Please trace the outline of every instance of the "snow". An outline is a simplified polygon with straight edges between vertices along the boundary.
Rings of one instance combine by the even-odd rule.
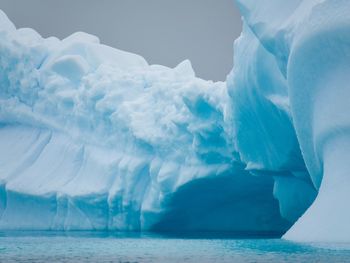
[[[97,37],[81,32],[76,33],[62,40],[53,37],[45,39],[32,29],[16,29],[2,11],[0,15],[0,229],[172,231],[228,231],[240,236],[283,236],[287,239],[302,241],[349,241],[350,229],[347,223],[350,219],[347,207],[348,193],[348,153],[350,149],[348,109],[350,74],[349,2],[344,0],[266,0],[262,1],[238,0],[244,25],[242,34],[235,44],[234,68],[225,82],[213,82],[197,78],[190,62],[186,60],[174,68],[148,64],[141,56],[102,45]]]

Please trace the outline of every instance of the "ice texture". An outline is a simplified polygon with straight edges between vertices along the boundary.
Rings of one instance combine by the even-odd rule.
[[[281,214],[278,201],[274,195],[274,180],[272,176],[258,176],[247,169],[234,146],[229,119],[230,106],[226,83],[207,81],[196,78],[190,62],[186,60],[173,69],[158,65],[149,65],[142,57],[102,45],[96,37],[83,33],[76,33],[62,40],[55,38],[43,38],[31,29],[16,29],[7,18],[5,14],[1,13],[0,38],[0,101],[0,217],[0,229],[101,230],[117,230],[187,231],[228,231],[240,235],[257,235],[280,236],[291,226],[292,221]]]
[[[254,1],[250,0],[239,0],[238,3],[245,23],[258,39],[260,43],[278,65],[279,73],[274,75],[274,82],[282,76],[286,84],[293,125],[295,129],[302,154],[314,188],[319,192],[315,201],[302,217],[297,221],[284,237],[288,239],[303,241],[350,241],[350,214],[348,210],[349,190],[350,182],[348,178],[350,145],[349,128],[350,120],[349,115],[350,91],[349,87],[350,75],[350,2],[345,0],[293,0],[289,1],[277,0]],[[281,195],[280,199],[289,198],[285,191],[277,190]]]
[[[350,145],[348,129],[350,119],[348,115],[350,72],[350,3],[346,0],[236,0],[243,18],[243,32],[234,45],[235,53],[234,66],[226,82],[213,82],[197,78],[189,61],[184,61],[174,68],[148,64],[141,56],[102,45],[97,37],[80,32],[61,40],[53,37],[44,39],[32,29],[17,29],[1,11],[0,17],[0,229],[94,230],[166,231],[170,232],[223,231],[242,236],[283,236],[288,239],[304,241],[348,241],[350,236],[350,214],[347,210],[349,182],[346,178]]]

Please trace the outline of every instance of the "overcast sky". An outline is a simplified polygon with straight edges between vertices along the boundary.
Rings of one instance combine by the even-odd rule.
[[[32,27],[44,36],[55,36],[63,38],[76,31],[84,31],[98,36],[102,43],[121,49],[142,55],[151,64],[160,64],[173,67],[185,59],[190,59],[198,76],[206,79],[223,80],[232,67],[233,41],[239,36],[241,29],[241,22],[239,14],[233,0],[0,0],[0,7],[18,27]]]

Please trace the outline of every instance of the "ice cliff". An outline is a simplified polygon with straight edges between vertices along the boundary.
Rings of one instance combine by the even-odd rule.
[[[347,126],[350,119],[347,113],[350,97],[348,89],[350,72],[350,4],[344,0],[265,0],[261,1],[241,0],[238,3],[244,24],[242,35],[235,43],[235,65],[226,82],[212,82],[196,78],[189,61],[184,61],[173,69],[157,65],[150,65],[141,57],[100,44],[98,38],[84,33],[76,33],[62,40],[53,37],[45,39],[30,28],[16,29],[4,13],[0,16],[0,229],[92,230],[209,231],[223,231],[245,236],[251,235],[280,236],[287,232],[285,238],[297,240],[350,240],[349,214],[346,205],[349,181],[346,177],[350,143]]]
[[[349,141],[349,115],[350,91],[349,87],[350,65],[350,2],[345,0],[298,0],[284,1],[278,0],[262,1],[240,0],[239,5],[247,27],[259,40],[260,45],[273,59],[276,64],[277,71],[273,75],[272,79],[274,83],[282,77],[288,95],[291,115],[304,160],[314,188],[318,191],[318,195],[314,203],[286,234],[285,238],[296,240],[311,241],[349,241],[350,237],[350,215],[347,202],[349,195],[348,163],[350,146]],[[253,70],[247,70],[242,75],[250,74]],[[269,89],[275,85],[268,84]],[[234,79],[241,76],[234,76]]]

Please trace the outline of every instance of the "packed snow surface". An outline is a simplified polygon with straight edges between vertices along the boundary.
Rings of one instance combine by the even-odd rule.
[[[348,115],[350,72],[350,2],[343,0],[272,0],[258,1],[238,0],[244,25],[242,35],[235,43],[234,67],[226,82],[205,81],[196,77],[189,61],[184,61],[174,68],[148,64],[143,57],[100,44],[97,37],[81,32],[76,33],[62,40],[52,37],[45,39],[32,29],[24,28],[16,29],[3,12],[0,15],[0,229],[175,231],[227,231],[243,236],[252,235],[281,236],[289,229],[284,238],[299,240],[350,240],[348,201],[350,181],[346,178],[350,148],[349,130],[350,120]]]

